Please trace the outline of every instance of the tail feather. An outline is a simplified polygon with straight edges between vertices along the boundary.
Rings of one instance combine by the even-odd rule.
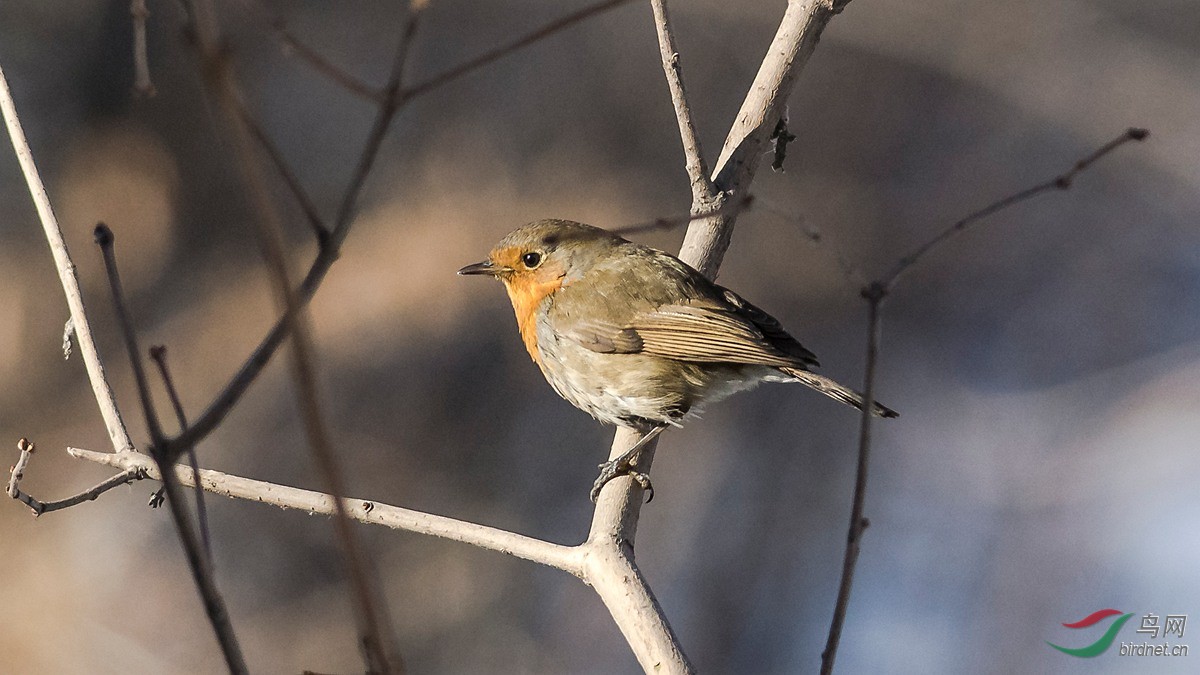
[[[792,368],[779,368],[783,372],[809,387],[836,400],[861,410],[863,409],[863,399],[862,395],[826,377],[809,371]],[[875,415],[886,418],[894,418],[900,416],[897,412],[875,401],[871,412]]]

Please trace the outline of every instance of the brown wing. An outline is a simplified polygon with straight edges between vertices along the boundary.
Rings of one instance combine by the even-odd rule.
[[[646,353],[681,361],[751,364],[804,369],[818,365],[815,356],[787,333],[774,318],[728,291],[720,289],[737,300],[738,304],[705,298],[645,310],[634,315],[624,325],[594,321],[579,321],[574,324],[568,334],[574,341],[591,350],[602,353]]]
[[[629,254],[613,258],[613,264],[598,263],[588,271],[590,286],[583,294],[569,282],[556,294],[553,310],[557,329],[582,346],[599,353],[646,353],[682,361],[753,364],[804,369],[818,365],[815,356],[785,331],[775,318],[723,287],[711,283],[673,255],[628,243]],[[604,314],[596,312],[595,292],[604,295]]]
[[[628,326],[642,341],[641,351],[682,361],[736,363],[805,368],[816,365],[815,357],[783,330],[776,320],[746,302],[745,308],[703,300],[686,304],[665,306],[635,317]]]

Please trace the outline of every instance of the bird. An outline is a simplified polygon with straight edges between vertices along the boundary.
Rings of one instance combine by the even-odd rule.
[[[569,220],[543,219],[519,227],[502,238],[483,261],[458,269],[458,275],[487,275],[504,283],[526,351],[558,395],[603,423],[631,427],[640,434],[639,440],[620,456],[602,465],[590,495],[595,502],[603,486],[616,477],[630,475],[654,498],[649,477],[636,469],[639,451],[666,429],[678,426],[710,404],[764,382],[799,382],[836,400],[862,410],[862,395],[812,370],[819,365],[816,356],[784,329],[777,319],[669,253],[630,241],[605,229]],[[898,413],[876,402],[871,413],[888,419]]]

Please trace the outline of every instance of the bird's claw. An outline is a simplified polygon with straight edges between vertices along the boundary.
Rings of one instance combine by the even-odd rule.
[[[648,474],[636,470],[632,462],[614,460],[598,465],[600,473],[594,483],[590,496],[592,502],[596,503],[603,487],[613,479],[623,476],[629,476],[648,494],[646,504],[653,500],[654,490]]]

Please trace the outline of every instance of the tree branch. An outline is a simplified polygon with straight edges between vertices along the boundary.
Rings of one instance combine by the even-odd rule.
[[[2,69],[0,69],[0,107],[16,154],[52,253],[70,312],[70,318],[92,389],[114,449],[118,451],[136,451],[130,439],[104,371],[104,367],[97,350],[87,317],[75,269],[22,129],[8,85]]]
[[[580,578],[584,577],[583,560],[579,548],[556,544],[499,529],[368,500],[346,497],[343,501],[350,518],[359,522],[427,535],[467,544],[560,569]],[[201,488],[217,495],[328,516],[335,514],[334,498],[327,494],[241,477],[207,469],[200,469]],[[117,453],[97,452],[79,448],[67,448],[72,457],[126,470],[140,471],[147,479],[162,480],[160,469],[144,455],[136,453]],[[176,466],[179,481],[186,486],[194,486],[192,472],[188,467]]]
[[[316,72],[356,96],[369,101],[380,102],[380,92],[350,73],[332,63],[314,49],[296,37],[288,29],[285,20],[258,1],[241,0],[240,4],[269,27],[273,36],[280,44],[285,56],[297,55]]]
[[[107,479],[92,487],[65,499],[51,502],[42,502],[19,489],[19,484],[35,449],[35,444],[23,438],[17,443],[20,454],[17,464],[12,468],[6,493],[12,498],[20,501],[30,507],[35,516],[71,507],[97,498],[102,494],[115,487],[130,483],[141,478],[136,470],[125,470]]]
[[[665,0],[651,0],[652,7],[664,73],[667,81],[680,132],[685,158],[685,167],[690,179],[694,212],[706,210],[713,205],[718,193],[709,176],[692,117],[683,82],[680,60],[668,14]]]
[[[848,0],[789,0],[784,16],[724,144],[716,165],[714,183],[720,192],[737,195],[747,191],[756,173],[759,161],[782,114],[796,78],[813,52],[821,34],[831,18],[842,10]],[[731,239],[735,218],[716,217],[693,223],[684,239],[679,256],[710,278],[714,278]]]
[[[861,417],[856,479],[847,542],[838,594],[825,648],[822,653],[821,675],[829,675],[832,671],[848,606],[862,535],[870,522],[863,516],[871,440],[871,416],[867,411],[873,403],[880,338],[880,313],[883,302],[894,289],[902,274],[923,260],[926,255],[949,239],[986,217],[1051,190],[1065,190],[1071,187],[1076,176],[1090,167],[1098,160],[1127,142],[1144,140],[1150,133],[1145,129],[1129,128],[1125,133],[1102,146],[1074,164],[1071,169],[1049,180],[1000,199],[962,218],[899,260],[891,272],[882,278],[864,286],[861,294],[868,303],[868,335],[864,389],[864,411]]]
[[[791,0],[781,21],[780,26],[729,134],[725,151],[717,164],[716,188],[736,194],[748,193],[762,145],[768,140],[797,76],[812,51],[823,28],[843,4],[817,0]],[[693,672],[655,598],[639,572],[621,575],[624,591],[607,599],[609,609],[646,672],[670,671]],[[627,555],[629,568],[637,572],[632,553],[644,490],[631,477],[623,477],[610,481],[600,493],[588,541],[607,542],[610,565],[621,555]],[[689,227],[679,257],[712,279],[715,277],[730,239],[736,216],[735,212],[694,220]],[[631,429],[618,428],[610,452],[610,459],[617,458],[637,440],[639,435]],[[638,459],[638,471],[648,472],[653,461],[656,442],[643,449]],[[618,553],[611,550],[615,545],[624,553]]]
[[[987,217],[1012,206],[1052,190],[1068,190],[1073,184],[1074,178],[1104,156],[1130,141],[1142,141],[1149,136],[1149,131],[1141,128],[1129,128],[1121,135],[1105,144],[1073,165],[1071,169],[1055,177],[1016,193],[1011,194],[967,215],[933,237],[899,260],[894,268],[881,281],[889,292],[903,273],[911,268],[925,256],[953,237],[964,232],[971,226]]]
[[[553,20],[542,26],[509,43],[488,51],[461,64],[396,92],[395,97],[406,101],[462,77],[506,56],[575,25],[593,16],[627,3],[631,0],[603,0],[560,18]]]
[[[345,483],[340,463],[330,443],[317,397],[312,344],[302,307],[290,282],[283,242],[283,226],[265,184],[265,177],[252,149],[253,141],[239,104],[240,95],[225,58],[218,48],[219,34],[213,6],[206,0],[191,0],[197,28],[197,42],[207,80],[226,115],[249,198],[258,215],[255,219],[260,247],[272,277],[277,295],[290,321],[287,331],[292,337],[291,364],[306,437],[320,475],[328,491],[335,496],[345,495]],[[342,500],[335,499],[334,531],[345,565],[360,636],[360,645],[368,672],[391,673],[404,671],[403,661],[392,635],[390,618],[355,532],[352,528]],[[164,474],[164,484],[171,496],[175,474]],[[402,56],[397,59],[394,77],[397,81]],[[407,54],[407,47],[402,44],[399,54]],[[380,142],[372,140],[372,144],[376,151]],[[383,107],[389,111],[390,102]]]

